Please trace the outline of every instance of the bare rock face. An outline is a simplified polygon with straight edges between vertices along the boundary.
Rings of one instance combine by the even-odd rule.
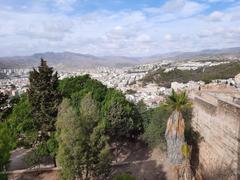
[[[167,143],[167,154],[169,162],[174,165],[178,165],[182,164],[184,158],[183,157],[181,150],[182,147],[185,143],[184,134],[184,130],[185,126],[183,117],[182,116],[181,112],[175,110],[171,115],[168,120],[165,136]]]

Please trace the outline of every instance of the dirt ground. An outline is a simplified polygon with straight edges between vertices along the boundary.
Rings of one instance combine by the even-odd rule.
[[[165,153],[158,148],[152,149],[147,146],[142,142],[140,141],[136,143],[128,143],[122,146],[121,152],[118,156],[118,162],[114,162],[117,164],[121,164],[119,165],[114,165],[112,175],[113,176],[120,173],[121,172],[127,172],[135,176],[137,180],[174,180],[174,179],[171,172],[169,163],[167,162]]]
[[[174,180],[171,172],[170,167],[166,159],[166,155],[159,148],[151,149],[146,146],[147,145],[140,141],[136,143],[129,142],[121,145],[121,149],[117,156],[118,158],[114,157],[112,172],[111,178],[118,174],[122,172],[127,172],[135,176],[139,180]],[[22,175],[10,175],[9,178],[11,180],[59,180],[59,172],[55,171],[29,173]]]
[[[9,175],[9,180],[59,180],[59,172],[57,171],[46,171],[44,172],[39,172],[29,173],[19,174]]]

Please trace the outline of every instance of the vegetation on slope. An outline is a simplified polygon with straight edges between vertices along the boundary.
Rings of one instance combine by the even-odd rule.
[[[7,136],[7,138],[14,138],[17,143],[17,147],[24,146],[28,148],[33,148],[33,152],[29,154],[25,160],[29,165],[34,166],[38,165],[43,162],[45,158],[51,156],[55,159],[56,155],[61,166],[65,167],[63,172],[62,177],[66,179],[77,176],[86,179],[93,176],[104,177],[109,173],[110,162],[109,143],[123,142],[128,139],[137,138],[139,134],[143,132],[143,124],[141,116],[138,110],[134,104],[127,101],[123,93],[114,89],[108,88],[98,81],[92,79],[87,75],[69,78],[59,81],[57,75],[52,68],[47,66],[46,62],[42,60],[40,65],[37,70],[33,70],[30,75],[30,90],[25,94],[21,96],[10,114],[6,119],[6,124],[5,129],[11,132]],[[79,168],[75,172],[70,164]],[[11,145],[11,149],[5,149],[8,155],[13,147]],[[5,161],[5,166],[8,162],[9,161]],[[77,152],[81,153],[75,156]],[[57,126],[55,124],[57,118]]]
[[[192,80],[193,81],[203,81],[207,83],[211,82],[212,80],[219,79],[225,79],[232,78],[239,73],[240,73],[240,62],[229,62],[231,63],[217,65],[217,66],[206,67],[202,67],[195,70],[180,70],[175,68],[174,70],[167,72],[163,72],[166,70],[162,68],[161,68],[153,72],[148,73],[142,80],[144,84],[151,82],[153,82],[166,87],[170,87],[172,81],[173,82],[186,83]]]
[[[148,109],[141,101],[137,106],[132,103],[127,101],[123,93],[117,90],[104,86],[101,82],[92,79],[87,75],[68,78],[59,81],[52,69],[44,65],[44,67],[40,66],[39,72],[33,71],[31,78],[31,91],[20,97],[10,114],[5,120],[4,126],[0,126],[0,148],[2,143],[6,148],[1,154],[4,154],[4,163],[3,168],[8,163],[10,152],[15,146],[16,141],[18,146],[31,147],[35,149],[25,161],[32,165],[36,165],[42,162],[48,156],[57,157],[59,164],[63,167],[62,176],[63,179],[71,179],[75,177],[81,177],[83,180],[91,177],[102,177],[103,179],[109,174],[111,161],[110,144],[115,144],[117,149],[124,142],[130,139],[134,140],[143,134],[143,138],[150,146],[165,145],[164,133],[166,129],[166,124],[170,111],[162,106],[154,109]],[[11,140],[10,146],[5,146],[5,143]],[[45,68],[43,73],[41,68]]]

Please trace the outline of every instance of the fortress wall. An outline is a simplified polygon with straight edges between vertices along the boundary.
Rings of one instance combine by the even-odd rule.
[[[209,99],[205,99],[199,96],[195,96],[193,100],[193,116],[192,125],[194,129],[198,131],[203,139],[199,146],[199,159],[205,170],[220,167],[225,167],[225,166],[233,168],[236,172],[238,168],[239,158],[239,147],[240,141],[239,137],[240,127],[240,106],[235,104],[229,103],[223,100],[217,100],[217,104],[212,104]]]

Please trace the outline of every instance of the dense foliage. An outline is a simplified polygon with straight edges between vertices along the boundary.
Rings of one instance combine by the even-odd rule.
[[[9,114],[10,108],[8,106],[8,102],[9,96],[6,94],[2,94],[4,93],[0,92],[0,121],[1,123],[8,114]]]
[[[67,78],[61,81],[59,85],[59,90],[63,96],[68,99],[63,101],[60,107],[64,106],[66,108],[60,108],[59,116],[57,125],[59,137],[59,148],[58,155],[59,163],[64,167],[63,174],[63,178],[67,179],[67,178],[71,179],[76,176],[85,177],[90,176],[105,177],[109,172],[110,167],[109,150],[107,144],[112,142],[121,141],[127,138],[136,138],[143,130],[143,122],[140,114],[135,105],[127,101],[124,95],[119,91],[114,89],[108,88],[98,81],[92,79],[87,75],[82,76]],[[74,158],[75,160],[75,165],[79,171],[75,171],[70,164]],[[70,147],[69,142],[74,142]],[[78,154],[69,153],[73,151]],[[67,128],[68,132],[63,129]],[[69,120],[68,125],[66,120]],[[75,155],[79,156],[77,159]],[[70,117],[64,117],[65,115]]]
[[[61,101],[61,98],[59,93],[57,89],[58,87],[58,76],[56,71],[54,74],[53,68],[49,67],[48,66],[46,62],[42,58],[41,61],[39,68],[38,66],[38,70],[34,69],[30,73],[29,79],[30,83],[30,87],[28,92],[29,102],[31,106],[31,112],[33,120],[33,124],[40,134],[38,137],[40,137],[40,141],[46,141],[49,137],[50,134],[51,136],[51,132],[55,131],[55,126],[56,118],[58,110],[58,106]]]
[[[142,124],[142,119],[139,114],[134,104],[127,101],[124,95],[120,91],[113,89],[109,89],[100,82],[92,79],[87,75],[82,76],[67,78],[61,81],[59,85],[59,90],[63,96],[71,99],[71,104],[76,107],[79,106],[82,99],[87,93],[91,93],[94,100],[95,100],[100,112],[100,119],[103,119],[106,126],[106,130],[108,135],[113,138],[117,139],[124,138],[134,137],[138,134],[143,131]]]
[[[10,152],[14,146],[14,141],[11,135],[10,135],[11,133],[6,124],[7,123],[0,123],[0,178],[2,178],[5,176],[1,173],[6,170],[7,166],[7,165],[9,162],[10,156]]]
[[[123,94],[119,91],[113,89],[109,89],[105,98],[102,110],[103,117],[105,120],[107,133],[112,139],[117,140],[121,140],[122,138],[129,137],[134,137],[139,134],[142,130],[142,121],[140,116],[139,115],[137,110],[133,104],[127,101]]]
[[[127,173],[123,173],[121,174],[120,174],[113,178],[115,179],[112,180],[135,180],[137,179],[133,176]]]
[[[110,163],[111,161],[107,142],[107,138],[104,134],[104,126],[101,122],[99,118],[99,112],[95,102],[92,98],[91,94],[87,94],[82,100],[79,107],[72,107],[69,100],[64,99],[60,106],[57,123],[57,127],[59,146],[57,158],[62,168],[62,179],[72,180],[76,178],[87,179],[91,177],[98,177],[98,179],[103,179],[109,174],[110,170]]]
[[[100,103],[103,101],[106,95],[107,91],[107,87],[105,86],[100,82],[96,80],[91,79],[89,75],[84,75],[82,76],[73,77],[69,78],[66,78],[60,81],[59,86],[58,88],[62,95],[65,97],[69,98],[77,96],[77,97],[81,99],[76,99],[73,101],[78,104],[83,96],[89,92],[91,92],[94,100]]]
[[[4,172],[7,168],[10,158],[10,152],[15,146],[14,136],[12,136],[12,132],[11,131],[8,127],[7,123],[5,120],[11,111],[11,109],[12,109],[10,105],[11,103],[9,100],[9,96],[2,93],[0,93],[0,179],[7,179],[7,177],[4,173]]]
[[[110,151],[110,144],[119,144],[116,147],[128,139],[135,139],[144,132],[143,137],[146,142],[152,146],[161,144],[165,144],[164,133],[169,110],[162,107],[152,109],[148,109],[141,101],[137,106],[127,101],[123,93],[115,89],[108,88],[99,81],[91,79],[89,75],[80,76],[68,78],[59,81],[56,73],[42,60],[38,70],[33,70],[30,74],[30,89],[28,93],[21,96],[14,107],[6,122],[7,131],[11,132],[5,139],[13,136],[18,141],[17,146],[34,147],[25,160],[28,165],[35,166],[46,160],[50,155],[54,159],[56,155],[58,162],[62,168],[62,179],[73,179],[79,177],[86,179],[90,177],[98,177],[103,179],[110,174],[110,169],[111,160]],[[10,152],[11,149],[7,149],[6,154]]]
[[[12,112],[8,118],[7,123],[8,123],[12,133],[15,135],[16,139],[18,139],[18,144],[21,145],[30,146],[36,142],[37,136],[37,130],[35,126],[34,127],[33,118],[31,112],[31,106],[29,102],[28,97],[25,93],[24,95],[22,95],[19,101],[14,107],[12,111]]]
[[[161,149],[165,149],[166,145],[165,137],[164,136],[166,128],[167,120],[170,114],[169,110],[167,109],[163,106],[159,106],[159,107],[153,109],[149,109],[144,113],[145,119],[145,120],[148,119],[148,123],[145,124],[145,126],[143,136],[143,140],[147,142],[151,147],[159,146]]]
[[[240,72],[240,62],[232,62],[230,63],[217,65],[217,66],[206,67],[202,67],[195,70],[183,70],[175,69],[171,71],[167,72],[163,72],[166,70],[162,68],[161,68],[153,72],[151,72],[144,77],[143,82],[146,83],[150,82],[154,82],[162,86],[170,87],[172,81],[173,82],[186,83],[192,80],[193,81],[199,81],[201,80],[207,83],[211,82],[212,80],[219,79],[225,79],[232,78]]]

